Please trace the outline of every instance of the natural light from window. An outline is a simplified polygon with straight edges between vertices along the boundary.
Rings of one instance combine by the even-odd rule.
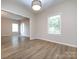
[[[61,20],[61,15],[57,15],[55,16],[49,17],[48,20],[48,34],[61,34],[61,22],[60,24]]]
[[[12,32],[18,32],[18,24],[14,23],[12,25]]]
[[[21,28],[20,26],[21,31],[21,35],[24,35],[25,29],[25,24],[23,23],[21,23]]]

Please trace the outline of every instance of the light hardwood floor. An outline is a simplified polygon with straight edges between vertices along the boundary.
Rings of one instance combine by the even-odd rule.
[[[23,37],[11,36],[13,37],[2,37],[1,40],[1,58],[4,59],[77,59],[77,54],[76,56],[77,52],[77,48],[67,46],[59,44],[46,41],[42,40],[34,39],[36,40],[29,40],[29,38]]]

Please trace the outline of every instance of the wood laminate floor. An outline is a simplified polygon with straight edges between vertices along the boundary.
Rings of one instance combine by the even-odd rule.
[[[1,58],[4,59],[77,59],[77,54],[76,56],[77,52],[77,48],[75,48],[63,45],[55,43],[53,43],[42,40],[34,39],[36,40],[30,40],[29,38],[23,37],[14,36],[10,37],[2,37],[1,40]]]

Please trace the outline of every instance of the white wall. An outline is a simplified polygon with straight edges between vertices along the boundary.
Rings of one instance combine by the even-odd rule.
[[[34,14],[34,18],[33,16],[32,20],[30,20],[30,38],[31,40],[35,38],[34,37],[36,36],[36,27],[37,29],[36,24],[37,26],[36,22],[37,24],[36,17]]]
[[[19,32],[15,33],[12,32],[12,23],[17,23],[18,24],[20,23],[16,20],[13,20],[9,18],[3,17],[2,15],[1,20],[1,36],[8,36],[15,35],[19,35]]]
[[[36,32],[34,36],[33,35],[32,39],[41,39],[50,41],[55,42],[56,42],[68,45],[72,46],[76,46],[77,45],[76,30],[76,19],[77,21],[76,16],[77,16],[76,11],[77,11],[76,8],[76,6],[77,8],[76,3],[77,5],[76,0],[66,0],[66,1],[60,4],[53,6],[49,7],[45,12],[44,10],[41,14],[40,12],[38,15],[35,16],[36,21],[35,19],[36,26],[35,24],[35,32]],[[61,16],[61,34],[59,35],[53,35],[55,34],[52,35],[48,34],[48,29],[47,31],[48,27],[47,29],[48,23],[47,25],[48,17],[56,15],[57,15],[60,14]]]
[[[9,20],[5,19],[7,18],[1,17],[1,36],[10,36],[11,34],[11,27],[10,29],[11,25],[11,20],[7,19]]]

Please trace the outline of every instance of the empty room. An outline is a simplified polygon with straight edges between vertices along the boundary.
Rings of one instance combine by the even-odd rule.
[[[1,59],[77,59],[77,0],[1,0]]]

